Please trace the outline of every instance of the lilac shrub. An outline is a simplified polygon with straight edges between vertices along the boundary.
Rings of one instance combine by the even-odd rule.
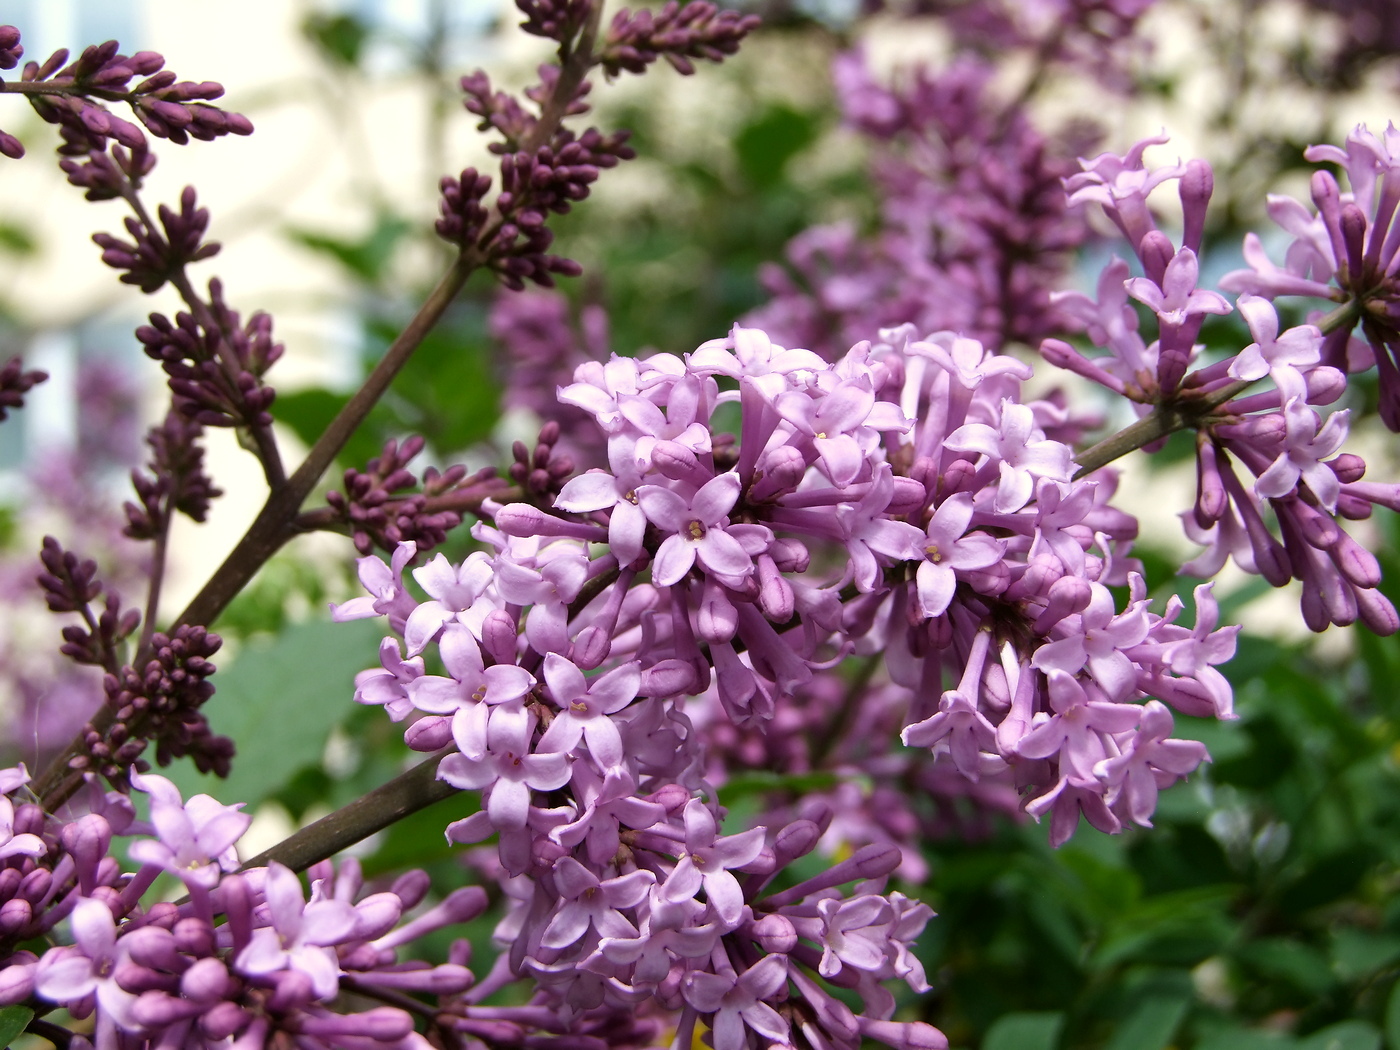
[[[497,309],[501,342],[523,347],[511,403],[543,417],[535,447],[518,442],[506,472],[410,468],[423,439],[395,440],[316,509],[302,505],[354,430],[475,269],[516,293],[579,270],[552,249],[549,219],[584,199],[602,172],[631,156],[625,135],[564,125],[588,110],[589,71],[641,73],[663,55],[680,73],[732,53],[755,21],[700,3],[618,15],[604,33],[600,4],[522,2],[525,31],[559,45],[521,101],[477,74],[462,79],[465,107],[492,136],[500,171],[444,178],[438,234],[458,251],[438,287],[294,473],[286,474],[271,426],[268,372],[283,352],[264,313],[242,320],[214,281],[198,293],[185,268],[215,254],[192,189],[153,222],[139,192],[153,161],[143,132],[108,109],[125,102],[151,134],[178,142],[252,130],[245,119],[210,106],[218,85],[177,82],[152,52],[121,56],[115,43],[28,66],[16,86],[62,134],[62,170],[93,199],[124,199],[130,242],[98,234],[105,261],[144,292],[172,283],[188,309],[136,330],[169,379],[170,411],[150,433],[125,532],[154,551],[144,607],[124,605],[88,558],[46,538],[38,581],[72,662],[102,669],[105,703],[64,753],[32,780],[23,764],[0,772],[0,1018],[64,1047],[141,1048],[691,1047],[856,1050],[867,1038],[899,1050],[946,1049],[940,1030],[898,1012],[899,995],[931,988],[913,944],[934,913],[890,882],[923,877],[919,844],[929,834],[976,835],[989,812],[1027,812],[1059,847],[1083,820],[1102,833],[1150,826],[1160,793],[1209,760],[1203,744],[1174,737],[1175,715],[1234,718],[1232,688],[1219,670],[1236,648],[1208,579],[1184,600],[1152,601],[1132,549],[1138,522],[1115,504],[1114,460],[1189,427],[1196,432],[1199,492],[1184,521],[1208,551],[1183,569],[1210,578],[1228,558],[1275,584],[1301,580],[1303,621],[1316,630],[1360,620],[1379,634],[1400,628],[1371,556],[1342,527],[1378,505],[1400,509],[1400,487],[1364,480],[1344,410],[1321,419],[1357,371],[1379,367],[1385,420],[1395,421],[1392,297],[1393,131],[1311,154],[1347,166],[1350,194],[1324,172],[1313,180],[1318,213],[1277,199],[1272,212],[1297,238],[1281,268],[1248,242],[1250,269],[1201,288],[1200,254],[1213,174],[1203,161],[1149,169],[1145,147],[1089,159],[1064,179],[1018,105],[987,109],[985,68],[916,79],[909,105],[843,59],[849,111],[933,146],[939,179],[911,164],[889,170],[911,210],[873,251],[826,231],[808,238],[841,248],[849,296],[831,318],[790,287],[768,312],[774,332],[745,323],[685,354],[611,355],[600,315],[576,339],[560,314]],[[383,710],[426,761],[256,858],[240,859],[243,807],[180,791],[150,768],[181,756],[222,775],[236,758],[204,717],[221,640],[209,628],[264,561],[292,536],[320,528],[351,536],[365,593],[332,609],[334,620],[385,619],[378,665],[357,675],[354,700]],[[190,605],[161,630],[155,622],[171,518],[202,520],[218,490],[203,468],[203,427],[234,427],[262,467],[272,493],[247,534]],[[493,888],[464,884],[433,904],[424,871],[369,882],[343,848],[453,792],[471,792],[480,805],[442,830]],[[1034,337],[1046,357],[1133,403],[1139,422],[1079,452],[1096,420],[1060,395],[1028,396],[1032,368],[1005,348]],[[1035,45],[1047,63],[1122,40],[1144,5],[1125,1],[1072,7],[1094,29],[1029,39],[992,9],[963,32]],[[1112,259],[1094,297],[1053,288],[1085,228],[1073,207],[1100,206],[1128,240],[1141,274]],[[484,917],[496,900],[495,961],[476,966],[464,937],[436,964],[416,957],[423,937]],[[720,797],[746,767],[774,778],[750,826],[734,827]],[[1226,358],[1202,359],[1202,325],[1238,308],[1253,340]],[[1179,246],[1157,225],[1147,194],[1176,180],[1185,221]],[[1309,294],[1341,305],[1284,331],[1270,298]],[[1,373],[9,409],[39,377],[16,363]],[[458,559],[437,550],[470,515],[473,549]],[[0,27],[0,67],[22,55],[18,31]],[[972,190],[979,163],[998,171],[990,197]],[[810,321],[810,348],[780,345]]]

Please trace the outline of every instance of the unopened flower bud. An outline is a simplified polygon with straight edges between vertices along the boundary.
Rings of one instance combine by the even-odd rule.
[[[791,921],[785,916],[777,914],[769,914],[755,922],[750,929],[752,937],[767,954],[787,954],[796,947],[798,939],[796,931]]]
[[[452,742],[451,719],[441,716],[426,716],[418,720],[408,727],[404,735],[405,743],[413,750],[426,753],[435,752]]]

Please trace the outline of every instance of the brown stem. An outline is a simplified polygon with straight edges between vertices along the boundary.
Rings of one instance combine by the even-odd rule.
[[[436,753],[426,760],[357,800],[302,829],[280,843],[244,863],[241,868],[263,867],[274,860],[295,871],[301,871],[409,815],[455,794],[457,789],[435,778],[439,760],[456,750],[450,747]]]
[[[133,660],[134,665],[139,667],[143,664],[147,648],[154,633],[166,565],[171,518],[175,512],[173,494],[167,497],[167,505],[164,509],[162,526],[154,539],[152,569],[148,587],[144,621]]]

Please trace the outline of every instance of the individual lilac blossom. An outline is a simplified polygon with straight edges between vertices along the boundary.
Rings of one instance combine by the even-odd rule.
[[[1144,706],[1140,726],[1120,754],[1102,759],[1093,768],[1094,775],[1111,789],[1105,801],[1135,823],[1145,827],[1151,827],[1150,818],[1156,807],[1158,791],[1192,772],[1210,758],[1204,745],[1196,741],[1167,739],[1173,728],[1172,716],[1162,703],[1152,699]]]
[[[1287,399],[1284,406],[1285,433],[1283,449],[1273,463],[1258,476],[1255,487],[1260,496],[1273,498],[1282,497],[1293,491],[1300,481],[1306,484],[1322,505],[1330,511],[1335,511],[1340,490],[1340,482],[1335,472],[1322,461],[1340,451],[1348,432],[1349,409],[1332,413],[1320,427],[1317,413],[1305,405],[1306,394],[1289,382],[1282,387]]]
[[[460,711],[475,711],[480,705],[494,705],[522,699],[534,686],[537,680],[529,672],[514,663],[485,665],[479,643],[466,627],[454,620],[443,628],[438,647],[448,676],[418,675],[406,686],[407,696],[416,709],[432,714],[452,715]]]
[[[1152,309],[1163,325],[1184,326],[1190,319],[1207,314],[1227,314],[1233,309],[1228,301],[1216,291],[1198,288],[1199,266],[1195,253],[1190,248],[1181,248],[1166,266],[1165,274],[1160,284],[1148,278],[1131,278],[1125,286],[1129,294]]]
[[[290,969],[307,977],[317,999],[328,1000],[338,993],[341,968],[333,945],[346,938],[358,923],[355,909],[343,900],[324,898],[316,891],[309,903],[303,892],[300,880],[291,870],[273,861],[266,869],[263,888],[271,925],[254,930],[248,943],[233,960],[236,970],[252,976],[262,976]]]
[[[757,858],[764,844],[764,828],[756,828],[735,835],[720,837],[714,816],[706,805],[698,799],[691,799],[684,808],[684,850],[661,890],[666,900],[677,901],[693,897],[702,887],[716,916],[730,929],[738,923],[743,907],[743,895],[740,885],[729,869],[745,867]]]
[[[621,763],[624,753],[622,735],[609,716],[620,711],[636,699],[641,683],[640,666],[634,662],[621,665],[590,681],[576,665],[554,652],[545,657],[543,674],[551,697],[559,709],[537,745],[540,752],[571,752],[581,740],[586,744],[590,755],[605,770],[615,769]]]
[[[673,490],[656,485],[641,486],[637,491],[638,502],[649,521],[670,533],[658,549],[653,566],[653,580],[659,586],[671,586],[679,582],[697,561],[704,570],[728,577],[743,577],[753,573],[753,561],[740,542],[725,529],[729,523],[728,514],[738,500],[741,484],[737,473],[727,471],[707,482],[688,499]]]
[[[743,1050],[748,1045],[746,1028],[780,1045],[787,1045],[790,1038],[789,1024],[766,1000],[777,998],[787,981],[786,959],[779,955],[768,955],[739,975],[693,971],[687,975],[683,992],[687,1002],[702,1013],[712,1015],[710,1023],[714,1050]]]
[[[533,713],[507,706],[493,712],[483,748],[481,739],[469,734],[459,718],[454,718],[453,730],[460,752],[445,756],[438,766],[438,778],[459,789],[488,789],[486,814],[496,828],[523,828],[530,816],[530,790],[552,791],[569,781],[569,759],[562,753],[531,753],[530,741],[537,719]]]
[[[938,506],[927,527],[923,548],[925,560],[920,563],[917,572],[918,599],[921,611],[926,616],[940,616],[946,611],[952,599],[958,570],[984,569],[1001,559],[1006,549],[1006,542],[982,533],[967,534],[973,515],[973,499],[970,493],[955,493]]]
[[[874,972],[884,963],[892,911],[884,897],[872,894],[846,900],[828,898],[819,901],[817,907],[823,921],[821,940],[823,951],[818,970],[824,977],[834,977],[846,966]]]
[[[1164,130],[1160,135],[1140,140],[1124,156],[1106,152],[1090,160],[1081,159],[1082,172],[1065,179],[1065,185],[1070,205],[1092,202],[1100,203],[1111,219],[1120,227],[1133,249],[1137,250],[1143,238],[1154,226],[1147,204],[1147,196],[1156,187],[1171,179],[1180,177],[1185,169],[1181,164],[1148,169],[1143,160],[1147,147],[1167,143],[1168,137]]]
[[[1000,407],[999,425],[995,427],[981,423],[967,423],[954,430],[944,441],[946,447],[959,451],[980,453],[997,463],[1001,478],[993,505],[998,513],[1019,511],[1032,497],[1035,477],[1044,477],[1060,481],[1070,481],[1071,450],[1062,443],[1048,440],[1035,428],[1032,410],[1027,406],[1005,400]]]
[[[1096,763],[1107,757],[1104,736],[1128,731],[1137,725],[1142,715],[1142,708],[1132,705],[1113,703],[1098,699],[1074,678],[1064,672],[1052,669],[1047,675],[1051,706],[1055,713],[1022,738],[1017,745],[1018,753],[1029,758],[1045,758],[1058,756],[1061,775],[1082,778],[1090,775]]]
[[[1034,654],[1032,665],[1043,671],[1074,675],[1086,668],[1111,699],[1121,699],[1136,682],[1136,671],[1126,651],[1146,639],[1150,626],[1142,605],[1136,605],[1121,615],[1116,613],[1111,593],[1103,585],[1094,583],[1088,606],[1077,616],[1066,618],[1060,637],[1041,646]]]
[[[355,701],[362,704],[382,706],[394,722],[402,721],[415,709],[409,697],[408,687],[424,674],[425,666],[421,656],[405,660],[402,653],[402,646],[398,638],[386,637],[380,642],[380,667],[358,672],[355,679]]]
[[[1236,304],[1255,341],[1249,344],[1236,356],[1229,369],[1229,375],[1234,379],[1254,380],[1262,378],[1277,366],[1303,368],[1319,363],[1322,338],[1320,330],[1315,325],[1302,325],[1289,329],[1280,335],[1278,331],[1278,316],[1271,302],[1258,296],[1241,293]]]
[[[493,582],[493,565],[488,555],[476,551],[455,569],[440,552],[426,565],[414,570],[413,575],[430,597],[429,601],[416,606],[407,618],[404,629],[404,635],[409,657],[417,656],[448,621],[456,620],[469,628],[479,627],[477,620],[484,613],[475,602]]]
[[[655,877],[650,871],[638,870],[603,880],[570,856],[555,861],[553,877],[561,898],[560,906],[541,937],[541,945],[546,948],[564,948],[577,942],[592,928],[603,938],[625,938],[638,936],[636,928],[621,911],[639,905],[655,883]]]
[[[45,953],[34,970],[34,993],[52,1002],[75,1005],[92,996],[97,1006],[97,1042],[100,1047],[116,1047],[115,1029],[136,1029],[133,1010],[137,997],[118,983],[117,976],[120,968],[128,959],[128,945],[119,936],[112,912],[104,902],[90,898],[77,900],[71,914],[70,924],[73,943],[71,947]]]
[[[184,881],[191,889],[210,890],[217,884],[221,872],[234,871],[239,863],[234,845],[251,824],[252,817],[241,812],[242,803],[227,807],[208,795],[197,794],[184,801],[177,787],[164,777],[148,774],[143,776],[132,775],[132,785],[150,797],[150,820],[158,837],[154,839],[139,839],[131,844],[127,852],[134,860],[159,867]]]

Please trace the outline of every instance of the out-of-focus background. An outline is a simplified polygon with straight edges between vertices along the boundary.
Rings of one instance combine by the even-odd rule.
[[[1123,149],[1165,127],[1173,138],[1148,156],[1208,158],[1218,182],[1204,267],[1214,274],[1236,267],[1243,230],[1266,232],[1265,190],[1307,197],[1306,144],[1339,141],[1359,121],[1379,131],[1400,109],[1400,8],[1389,0],[1159,0],[1124,38],[1102,46],[1112,62],[1038,66],[1035,48],[997,50],[997,16],[1052,37],[1056,0],[919,0],[901,6],[840,0],[764,0],[765,24],[736,59],[687,79],[661,69],[593,92],[600,125],[632,128],[640,158],[604,175],[593,198],[559,223],[557,249],[586,270],[557,294],[505,295],[480,276],[347,450],[341,466],[363,466],[389,436],[425,435],[425,462],[499,465],[539,428],[549,393],[526,385],[569,356],[688,350],[749,314],[800,331],[796,303],[819,304],[802,322],[841,335],[866,287],[822,266],[899,226],[890,203],[917,199],[890,144],[843,123],[831,63],[859,51],[873,79],[907,85],[920,62],[935,85],[963,69],[989,98],[1024,99],[1053,156]],[[1394,700],[1400,651],[1356,629],[1313,639],[1297,627],[1297,595],[1228,575],[1217,588],[1249,634],[1228,670],[1239,696],[1240,723],[1186,727],[1210,744],[1215,765],[1163,799],[1156,830],[1109,839],[1086,828],[1057,853],[1034,824],[967,805],[922,860],[925,877],[907,887],[941,912],[921,947],[935,991],[900,1008],[929,1018],[961,1046],[994,1050],[1228,1048],[1400,1049],[1400,709]],[[116,37],[126,50],[157,49],[181,78],[218,80],[257,133],[179,148],[160,142],[147,200],[169,203],[193,183],[223,250],[195,278],[219,276],[235,309],[270,312],[287,355],[270,376],[284,455],[294,463],[414,308],[447,256],[431,233],[439,176],[492,163],[455,82],[478,65],[508,87],[527,84],[548,46],[514,31],[514,7],[485,0],[202,0],[0,0],[0,22],[22,27],[27,59]],[[52,532],[138,601],[145,550],[121,536],[129,471],[141,462],[143,430],[163,414],[163,378],[131,336],[148,312],[180,308],[169,291],[146,298],[101,265],[91,232],[121,232],[121,203],[87,204],[49,160],[57,137],[17,99],[0,116],[31,156],[0,166],[0,361],[17,352],[52,376],[0,431],[0,699],[7,761],[35,761],[67,740],[101,696],[98,679],[56,659],[59,626],[33,587],[40,536]],[[291,544],[216,626],[228,641],[208,713],[214,728],[260,750],[223,785],[173,766],[180,786],[251,804],[254,851],[393,775],[408,758],[378,711],[351,710],[352,675],[375,661],[375,627],[327,624],[326,603],[354,593],[350,541],[322,535]],[[226,492],[203,527],[179,523],[163,612],[179,610],[253,517],[265,493],[257,466],[227,431],[209,433],[209,471]],[[1191,590],[1172,570],[1193,552],[1171,510],[1190,505],[1190,460],[1170,454],[1124,472],[1123,503],[1143,521],[1142,557],[1156,595]],[[370,875],[410,863],[460,878],[436,812],[370,841],[360,852]],[[1098,220],[1065,262],[1064,284],[1089,289],[1114,243]],[[1395,476],[1393,436],[1358,429],[1374,477]],[[1384,519],[1367,535],[1396,581],[1394,522]],[[871,247],[896,284],[910,274],[900,256]],[[1207,337],[1225,342],[1244,333],[1225,321]],[[1013,332],[1004,349],[1035,359]]]

